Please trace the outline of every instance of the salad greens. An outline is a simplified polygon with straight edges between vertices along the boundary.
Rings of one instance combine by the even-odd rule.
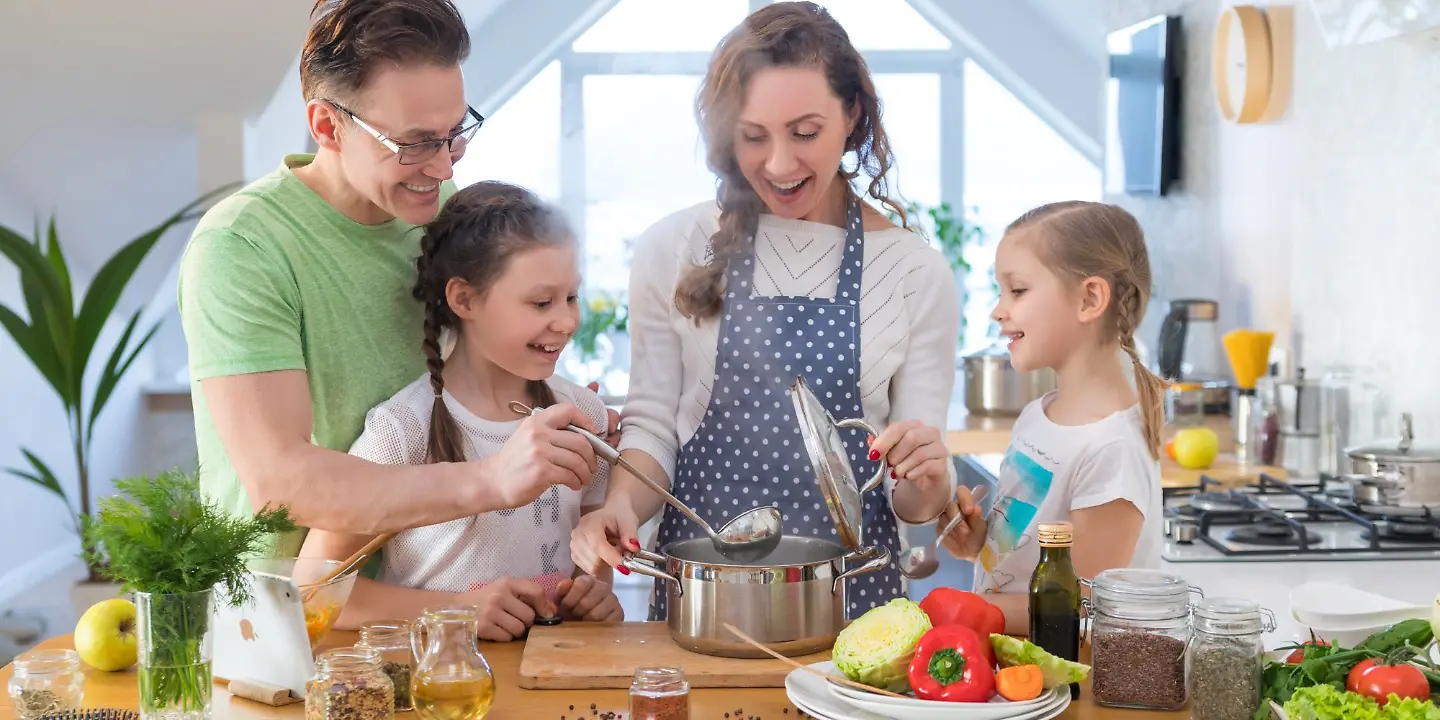
[[[1008,667],[1027,665],[1036,665],[1041,671],[1044,679],[1043,688],[1049,690],[1058,686],[1081,682],[1088,674],[1091,666],[1065,660],[1044,650],[1030,641],[1001,634],[990,634],[990,641],[1001,666]]]
[[[833,646],[832,660],[840,671],[853,681],[898,693],[908,692],[910,688],[907,672],[920,640],[932,627],[929,618],[917,603],[905,598],[896,598],[885,604],[871,609],[853,621],[839,633]]]
[[[1382,707],[1375,700],[1357,693],[1343,691],[1327,684],[1299,688],[1284,705],[1284,711],[1291,720],[1440,720],[1440,709],[1431,701],[1422,701],[1412,698],[1401,699],[1394,696]],[[1267,702],[1264,711],[1267,718],[1271,712]]]
[[[1366,715],[1351,715],[1346,708],[1362,700],[1368,700],[1379,712],[1381,708],[1366,696],[1347,692],[1346,683],[1348,674],[1361,660],[1391,656],[1405,648],[1427,648],[1435,637],[1428,621],[1416,619],[1403,621],[1372,635],[1353,648],[1311,643],[1283,648],[1284,650],[1299,649],[1302,654],[1297,662],[1267,660],[1262,677],[1262,702],[1252,720],[1270,720],[1271,714],[1270,701],[1283,705],[1292,719],[1327,720],[1332,718],[1371,717]],[[1413,662],[1430,682],[1432,693],[1440,691],[1440,670],[1417,653]],[[1430,714],[1397,715],[1381,714],[1374,717],[1432,720]],[[1385,709],[1396,704],[1396,712],[1401,712],[1410,701],[1386,704]],[[1422,712],[1422,706],[1434,704],[1414,702],[1415,712]],[[1301,698],[1291,711],[1291,702],[1297,695]]]

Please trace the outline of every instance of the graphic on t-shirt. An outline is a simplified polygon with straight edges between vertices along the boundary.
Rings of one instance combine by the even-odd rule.
[[[1053,480],[1053,472],[1040,465],[1026,453],[1018,451],[1012,445],[1001,465],[999,494],[989,519],[986,545],[980,553],[979,560],[986,573],[990,575],[997,591],[1015,579],[1007,574],[996,572],[996,568],[1012,553],[1024,547],[1034,539],[1031,530],[1040,507],[1048,494]]]

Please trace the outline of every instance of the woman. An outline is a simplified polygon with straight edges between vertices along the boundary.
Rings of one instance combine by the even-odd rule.
[[[872,476],[882,455],[896,468],[884,492],[866,496],[862,531],[866,544],[899,549],[897,518],[916,525],[934,520],[952,495],[955,478],[942,435],[953,382],[958,303],[953,277],[945,259],[921,237],[892,223],[851,186],[862,168],[872,179],[865,193],[903,218],[903,211],[886,195],[891,156],[869,70],[843,30],[825,10],[809,2],[783,2],[758,10],[727,36],[714,54],[697,101],[709,166],[718,176],[717,203],[706,202],[673,214],[651,227],[636,244],[630,298],[632,373],[620,448],[627,459],[717,527],[742,511],[765,503],[780,506],[787,534],[839,540],[805,452],[786,390],[800,374],[835,418],[864,417],[882,431],[878,439],[843,431],[856,477]],[[623,553],[638,550],[637,527],[664,507],[658,544],[696,537],[701,531],[637,480],[616,467],[604,507],[583,518],[571,541],[575,564],[591,572],[622,563]],[[904,593],[894,565],[852,580],[850,617]],[[651,620],[666,617],[663,591],[652,598]]]

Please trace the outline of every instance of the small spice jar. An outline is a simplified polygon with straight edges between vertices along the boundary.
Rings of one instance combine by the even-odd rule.
[[[635,670],[630,688],[629,703],[631,720],[689,720],[689,686],[683,669],[668,667],[642,667]]]
[[[1190,635],[1190,587],[1180,576],[1144,569],[1111,569],[1101,573],[1090,583],[1092,599],[1087,603],[1091,618],[1092,693],[1097,704],[1119,708],[1173,710],[1183,707],[1187,699],[1185,654]]]
[[[379,651],[381,658],[381,669],[391,680],[394,687],[394,707],[397,712],[413,710],[412,685],[413,669],[416,663],[411,642],[411,624],[402,620],[374,621],[362,625],[357,646],[373,648]]]
[[[394,685],[382,669],[381,652],[373,647],[356,647],[333,649],[320,655],[316,662],[316,675],[307,682],[305,704],[306,720],[383,720],[394,716]]]
[[[33,720],[42,716],[78,709],[83,695],[84,675],[80,668],[80,659],[76,650],[34,650],[19,655],[13,662],[13,674],[8,685],[8,692],[17,717],[21,720]]]
[[[1264,650],[1261,633],[1275,630],[1274,615],[1249,600],[1230,598],[1211,598],[1198,603],[1194,610],[1194,630],[1187,655],[1187,677],[1192,698],[1191,716],[1193,720],[1248,720],[1260,706]]]

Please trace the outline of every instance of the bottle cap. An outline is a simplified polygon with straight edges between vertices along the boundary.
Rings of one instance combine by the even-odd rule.
[[[1042,547],[1070,547],[1073,542],[1073,525],[1068,522],[1054,522],[1052,523],[1041,523],[1038,527],[1038,539]]]

